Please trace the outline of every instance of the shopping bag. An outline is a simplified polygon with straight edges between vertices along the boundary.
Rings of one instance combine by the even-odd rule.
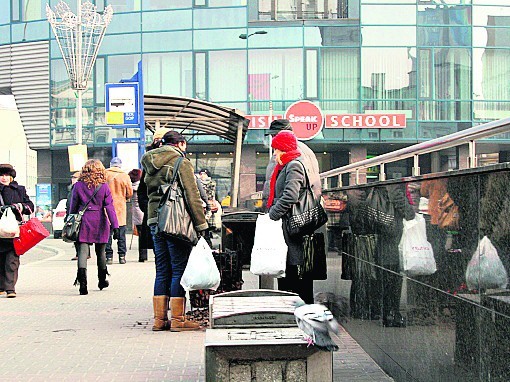
[[[220,274],[211,250],[205,239],[201,237],[196,245],[191,252],[185,269],[180,282],[181,286],[187,291],[203,289],[209,289],[216,290],[221,282]]]
[[[36,218],[33,218],[21,225],[19,237],[14,239],[14,247],[16,255],[22,255],[41,241],[50,235],[50,234],[40,221]]]
[[[484,236],[480,241],[466,269],[466,280],[468,289],[495,289],[500,288],[505,289],[507,286],[508,278],[507,273],[499,257],[496,249],[487,236]]]
[[[4,209],[4,211],[0,219],[0,238],[7,238],[11,239],[19,236],[20,231],[18,222],[11,208]]]
[[[278,277],[284,277],[285,275],[287,254],[288,248],[283,235],[282,220],[274,221],[270,219],[268,214],[258,216],[256,223],[254,243],[251,255],[251,260],[250,271],[256,275],[264,275]]]
[[[403,218],[403,233],[398,248],[401,261],[401,268],[408,276],[417,276],[430,275],[436,272],[436,265],[431,244],[427,241],[425,220],[421,214],[415,214],[414,219],[408,221]]]

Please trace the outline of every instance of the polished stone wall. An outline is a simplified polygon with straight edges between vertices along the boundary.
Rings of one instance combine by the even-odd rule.
[[[384,182],[326,190],[326,197],[342,200],[342,211],[330,211],[328,225],[330,254],[328,280],[323,284],[316,284],[316,288],[338,316],[344,316],[344,326],[386,372],[398,381],[510,381],[510,292],[507,288],[507,276],[510,271],[510,164],[501,164],[477,169],[457,171]],[[418,254],[423,258],[417,264],[422,264],[432,249],[434,262],[417,269],[408,261],[410,252]],[[404,230],[404,219],[408,230],[406,250],[398,251]],[[413,220],[420,213],[422,223]],[[426,235],[426,239],[420,239],[420,232]]]

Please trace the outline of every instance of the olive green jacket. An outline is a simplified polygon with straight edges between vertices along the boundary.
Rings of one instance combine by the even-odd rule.
[[[157,224],[157,209],[163,193],[160,186],[168,185],[171,179],[174,165],[179,157],[184,155],[177,147],[169,145],[165,145],[161,147],[145,153],[141,160],[142,166],[146,174],[144,180],[146,184],[149,201],[148,206],[148,217],[147,221],[148,225]],[[178,171],[178,177],[179,183],[183,189],[185,198],[194,226],[197,231],[202,231],[208,228],[201,199],[197,185],[193,167],[190,161],[185,157]]]

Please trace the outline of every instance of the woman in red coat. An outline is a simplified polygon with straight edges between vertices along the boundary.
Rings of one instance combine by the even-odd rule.
[[[113,238],[118,240],[119,232],[119,227],[109,186],[106,182],[106,175],[104,165],[97,159],[91,159],[83,166],[79,180],[74,186],[70,206],[70,214],[76,214],[87,206],[83,215],[78,240],[78,271],[75,285],[80,283],[80,295],[88,295],[87,284],[87,258],[89,251],[89,245],[95,244],[95,252],[97,257],[98,277],[99,281],[98,286],[100,290],[109,286],[109,282],[106,279],[107,272],[105,251],[110,233],[110,226],[114,228]]]

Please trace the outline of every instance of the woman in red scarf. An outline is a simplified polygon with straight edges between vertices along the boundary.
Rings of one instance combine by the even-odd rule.
[[[269,215],[272,220],[278,220],[289,214],[294,204],[297,203],[299,195],[303,192],[306,186],[305,168],[300,160],[301,153],[297,147],[297,139],[293,132],[285,130],[278,133],[272,140],[271,146],[275,149],[276,165],[272,174],[270,182],[270,188],[267,205],[269,211]],[[288,247],[286,277],[278,279],[278,289],[296,293],[307,303],[313,303],[313,279],[306,276],[301,279],[298,276],[298,265],[302,265],[304,261],[304,253],[303,238],[290,237],[284,226],[284,237]]]

